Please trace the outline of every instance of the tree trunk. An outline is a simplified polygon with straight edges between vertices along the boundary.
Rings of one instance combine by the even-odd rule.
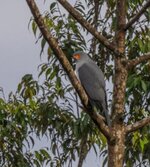
[[[114,85],[113,96],[112,115],[112,127],[111,131],[113,138],[112,136],[112,141],[108,141],[108,167],[121,167],[123,166],[125,147],[125,129],[123,121],[124,111],[125,98],[126,82],[128,73],[127,72],[125,65],[123,65],[122,60],[126,59],[125,54],[125,33],[124,29],[126,22],[126,8],[125,3],[126,5],[126,0],[117,0],[117,11],[116,9],[117,15],[116,35],[116,46],[119,53],[119,55],[115,57],[115,72],[114,81],[115,81]]]
[[[121,127],[119,124],[115,126],[117,128],[117,132],[115,129],[111,131],[116,134],[114,134],[115,136],[115,141],[110,141],[108,144],[108,167],[122,167],[123,165],[124,156],[125,144],[125,137],[124,128],[123,124]]]
[[[112,110],[112,126],[110,131],[111,133],[112,138],[109,142],[108,140],[108,167],[122,167],[123,165],[124,156],[125,146],[125,127],[123,122],[124,114],[125,93],[126,87],[126,82],[128,73],[127,72],[126,68],[122,65],[121,60],[122,59],[117,59],[116,62],[116,68],[114,88],[114,92],[113,97],[114,95]]]

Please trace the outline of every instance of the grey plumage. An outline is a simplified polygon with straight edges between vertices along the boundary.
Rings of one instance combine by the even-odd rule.
[[[108,124],[110,124],[110,121],[108,113],[106,95],[105,82],[103,73],[101,70],[95,63],[86,53],[82,52],[75,52],[73,56],[74,58],[75,56],[76,55],[80,55],[80,58],[78,59],[75,58],[76,60],[76,72],[79,79],[86,92],[89,97],[89,100],[92,106],[96,106],[100,109],[102,113],[106,118]]]

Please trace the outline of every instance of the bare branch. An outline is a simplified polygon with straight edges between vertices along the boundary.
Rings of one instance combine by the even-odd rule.
[[[97,30],[98,26],[98,20],[100,8],[99,5],[100,7],[99,3],[99,0],[95,0],[93,1],[94,5],[93,10],[94,10],[93,25],[96,30]],[[91,53],[95,56],[96,53],[97,39],[93,36],[90,49]]]
[[[145,4],[137,14],[127,23],[124,29],[126,30],[134,24],[141,16],[150,6],[150,0],[145,3]]]
[[[78,166],[76,167],[82,167],[83,165],[83,163],[89,151],[89,150],[91,147],[91,143],[90,145],[88,144],[87,143],[88,138],[87,134],[84,136],[83,137],[81,140],[80,147],[79,157]]]
[[[116,48],[113,44],[109,42],[107,38],[106,38],[97,31],[96,28],[93,27],[90,23],[85,20],[79,12],[74,9],[74,7],[69,4],[66,0],[58,0],[58,1],[72,16],[85,28],[97,39],[98,39],[100,43],[101,43],[110,50],[117,54],[118,54],[118,52]]]
[[[98,113],[90,111],[89,112],[87,107],[88,103],[88,98],[83,88],[77,78],[75,74],[71,65],[61,49],[56,41],[56,40],[49,31],[47,27],[44,22],[44,20],[40,13],[38,8],[34,0],[26,0],[27,3],[34,17],[35,21],[37,24],[43,36],[57,57],[60,63],[63,67],[69,78],[71,82],[78,94],[80,98],[83,105],[86,109],[86,111],[90,116],[91,118],[95,123],[98,127],[100,131],[104,134],[107,139],[108,139],[111,137],[108,126],[107,127],[102,118]]]
[[[99,129],[104,135],[108,140],[111,140],[112,136],[111,137],[110,128],[109,130],[108,126],[106,126],[105,122],[104,124],[104,119],[101,115],[96,112],[88,112],[88,113],[93,121],[98,127]]]
[[[137,65],[145,61],[150,59],[150,52],[146,53],[134,59],[130,60],[127,61],[127,68],[130,69],[131,69]]]
[[[132,125],[127,125],[125,128],[126,135],[127,134],[133,132],[145,126],[150,124],[150,117],[146,117],[148,118],[145,118],[137,122]]]

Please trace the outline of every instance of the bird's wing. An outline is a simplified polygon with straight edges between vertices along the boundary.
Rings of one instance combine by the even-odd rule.
[[[102,111],[106,118],[108,125],[110,125],[110,121],[107,109],[107,102],[106,95],[105,84],[104,77],[102,72],[98,67],[96,64],[90,64],[84,63],[77,71],[79,79],[86,92],[90,99],[91,103],[96,102],[96,103],[98,102],[100,109],[102,106]]]
[[[93,64],[92,66],[87,63],[84,64],[79,68],[77,72],[78,74],[79,79],[82,85],[90,98],[94,100],[101,101],[101,103],[104,99],[102,98],[105,98],[105,91],[104,84],[104,80],[101,75],[102,72],[101,72],[99,68],[98,70],[96,64]]]

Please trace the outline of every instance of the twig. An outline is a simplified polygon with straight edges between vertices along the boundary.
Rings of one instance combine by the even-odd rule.
[[[78,166],[76,167],[82,167],[83,165],[83,163],[85,159],[90,148],[88,148],[87,140],[88,138],[87,134],[84,136],[83,137],[81,140],[80,147],[79,157]],[[90,146],[91,148],[91,145]]]
[[[39,28],[43,36],[49,45],[52,49],[58,59],[68,76],[71,82],[78,94],[80,98],[83,105],[87,110],[87,112],[98,127],[99,129],[104,135],[107,139],[110,139],[111,137],[108,126],[107,127],[102,118],[98,113],[90,111],[89,112],[87,107],[88,103],[88,98],[83,88],[77,78],[75,74],[71,65],[61,49],[55,39],[50,32],[44,22],[44,20],[40,13],[38,8],[34,0],[26,0],[27,3],[34,17],[35,21]]]
[[[145,4],[137,14],[127,23],[124,29],[126,30],[134,24],[141,16],[150,6],[150,0],[145,3]]]
[[[72,16],[85,28],[97,39],[98,39],[100,43],[101,43],[110,50],[114,52],[115,54],[119,54],[116,48],[113,44],[109,42],[107,38],[106,38],[97,31],[90,23],[86,21],[78,11],[74,9],[74,7],[69,4],[66,0],[58,0],[58,1]]]
[[[130,60],[127,61],[127,68],[130,69],[131,69],[137,65],[145,61],[150,59],[150,52],[146,53],[134,59]]]
[[[127,125],[125,129],[126,134],[133,132],[145,126],[150,124],[150,117],[146,117],[148,118],[145,118],[137,122],[132,125]]]
[[[99,13],[100,7],[99,8],[100,4],[99,6],[99,0],[95,0],[93,1],[94,5],[93,10],[94,10],[93,25],[96,30],[97,30],[98,26],[98,19],[99,15],[100,11]],[[94,36],[92,39],[91,48],[90,46],[92,55],[94,55],[94,58],[96,53],[97,40]]]

